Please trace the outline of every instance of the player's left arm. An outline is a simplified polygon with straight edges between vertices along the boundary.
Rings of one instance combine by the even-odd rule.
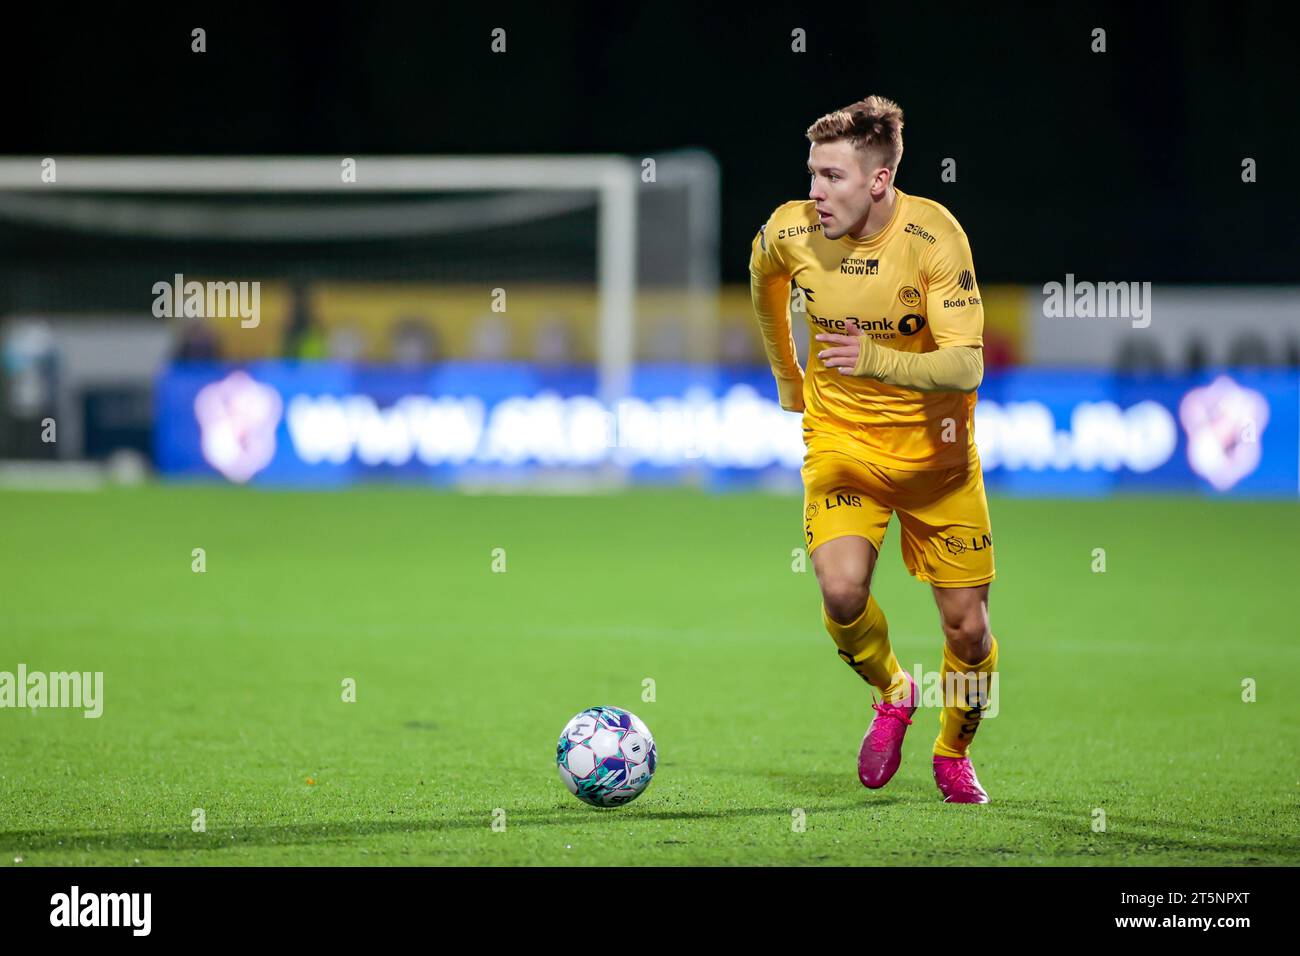
[[[969,244],[963,231],[956,229],[935,243],[921,261],[921,282],[927,288],[928,322],[938,349],[925,353],[909,353],[879,346],[864,335],[853,337],[822,333],[816,338],[831,345],[819,354],[825,365],[839,368],[840,374],[874,378],[888,384],[925,391],[975,391],[983,379],[982,342],[983,313]]]

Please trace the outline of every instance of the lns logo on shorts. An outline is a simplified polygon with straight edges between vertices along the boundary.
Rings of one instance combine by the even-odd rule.
[[[838,507],[862,507],[862,496],[858,494],[842,493],[837,493],[833,502],[830,497],[824,498],[824,507],[828,511]]]
[[[992,547],[991,535],[986,533],[969,539],[952,536],[944,539],[944,543],[949,553],[953,555],[960,555],[968,551],[977,552]]]
[[[805,511],[805,533],[807,544],[811,545],[814,539],[814,535],[811,522],[823,509],[828,512],[836,508],[845,507],[862,508],[862,495],[843,492],[838,492],[832,497],[828,496],[822,499],[820,504],[815,500],[808,502]]]

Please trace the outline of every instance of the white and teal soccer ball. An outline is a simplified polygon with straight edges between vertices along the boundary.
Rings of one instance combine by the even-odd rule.
[[[642,720],[626,710],[605,706],[597,706],[582,711],[570,720],[559,737],[556,756],[559,775],[570,791],[583,802],[600,807],[617,807],[632,801],[648,787],[657,766],[656,746],[649,730]]]

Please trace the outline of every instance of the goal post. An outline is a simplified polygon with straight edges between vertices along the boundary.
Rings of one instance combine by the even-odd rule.
[[[597,207],[595,240],[597,315],[597,361],[600,398],[611,404],[629,393],[636,350],[636,305],[638,285],[638,225],[646,190],[668,188],[685,190],[685,264],[691,328],[699,335],[716,335],[718,176],[715,160],[700,150],[664,154],[657,163],[658,179],[644,180],[644,162],[616,155],[569,156],[565,155],[340,157],[0,157],[0,214],[21,221],[76,220],[77,208],[43,209],[40,200],[49,195],[129,194],[176,197],[171,217],[159,216],[157,209],[130,217],[118,210],[108,217],[82,208],[83,217],[102,231],[164,235],[168,227],[187,234],[222,224],[186,211],[184,199],[202,194],[284,195],[288,194],[514,192],[490,206],[499,221],[509,221],[511,206],[524,207],[524,193],[593,193]],[[381,234],[385,229],[436,229],[429,218],[404,224],[400,210],[374,212],[356,227]],[[237,223],[247,238],[257,239],[256,209],[238,217],[225,217],[225,226]],[[527,221],[522,207],[516,220]],[[386,214],[392,223],[375,221]]]

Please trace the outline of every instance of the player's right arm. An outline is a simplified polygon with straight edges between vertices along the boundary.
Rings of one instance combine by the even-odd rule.
[[[751,244],[750,274],[752,302],[762,335],[768,361],[776,381],[781,408],[791,411],[803,411],[803,371],[799,364],[792,333],[790,311],[790,285],[792,277],[788,268],[781,260],[773,242],[765,235],[772,220],[761,228]]]

